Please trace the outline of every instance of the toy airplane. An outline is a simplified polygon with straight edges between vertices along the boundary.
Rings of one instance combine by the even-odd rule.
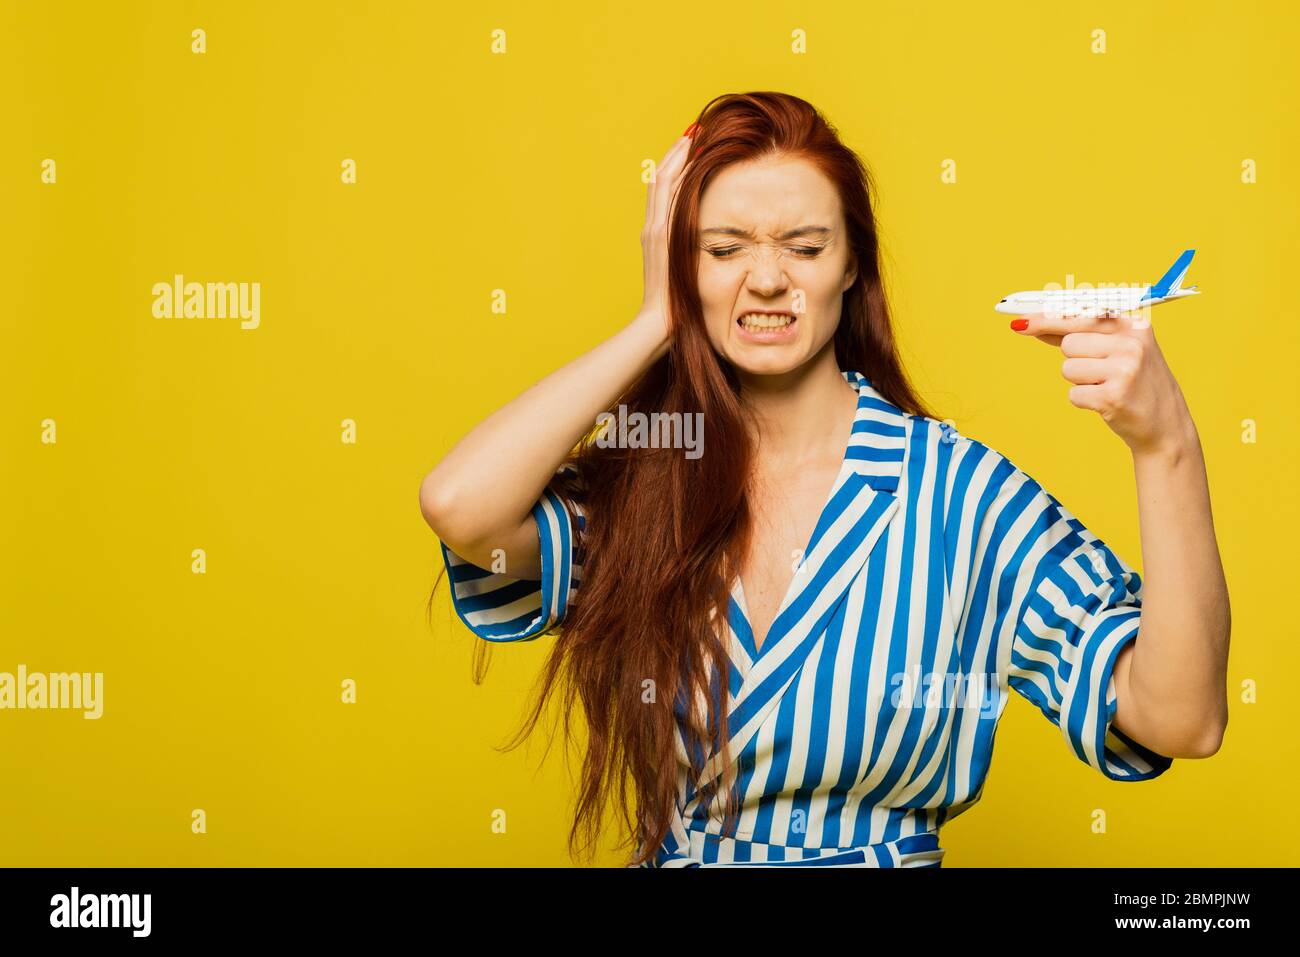
[[[1093,318],[1108,312],[1134,312],[1153,305],[1197,294],[1200,290],[1194,285],[1182,290],[1181,284],[1195,252],[1194,248],[1184,251],[1157,283],[1118,287],[1053,289],[1015,292],[999,301],[994,307],[997,312],[1017,315],[1036,314],[1040,313],[1058,316]]]

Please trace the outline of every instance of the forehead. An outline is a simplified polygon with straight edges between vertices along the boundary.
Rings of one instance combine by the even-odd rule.
[[[765,231],[771,231],[811,223],[821,223],[838,229],[843,225],[841,204],[835,185],[820,171],[805,159],[784,156],[762,158],[729,165],[714,175],[701,196],[699,210],[700,228],[725,225]]]

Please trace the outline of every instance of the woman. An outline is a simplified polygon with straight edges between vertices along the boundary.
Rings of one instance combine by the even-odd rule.
[[[606,804],[615,799],[636,847],[632,866],[784,865],[939,866],[938,828],[979,800],[1008,687],[1022,693],[1059,727],[1075,755],[1113,780],[1149,780],[1180,758],[1214,754],[1225,728],[1229,611],[1196,429],[1151,333],[1120,316],[1071,323],[1034,316],[1022,333],[1061,346],[1073,405],[1096,410],[1134,453],[1147,584],[1041,486],[999,453],[935,420],[915,395],[900,364],[884,295],[867,170],[809,103],[780,93],[716,97],[665,156],[649,189],[644,229],[645,297],[636,317],[603,343],[549,376],[479,424],[426,476],[421,511],[440,539],[458,615],[483,640],[519,641],[558,631],[526,735],[558,682],[565,687],[565,720],[580,699],[589,734],[570,848],[581,830],[591,848]],[[625,431],[638,414],[666,413],[654,435]],[[692,452],[677,427],[698,414],[704,443]]]

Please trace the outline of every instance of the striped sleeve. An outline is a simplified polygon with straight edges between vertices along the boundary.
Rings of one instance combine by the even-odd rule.
[[[1014,572],[1022,584],[1027,582],[1011,642],[1009,684],[1058,727],[1074,755],[1112,780],[1139,781],[1156,777],[1171,767],[1172,759],[1149,750],[1112,725],[1118,702],[1113,672],[1116,659],[1126,644],[1137,639],[1140,631],[1142,584],[1140,576],[1057,500],[1021,472],[1025,481],[1026,513],[1032,518],[1023,567]]]
[[[541,569],[541,579],[520,579],[509,576],[504,566],[484,569],[464,559],[442,544],[442,552],[451,585],[452,604],[461,621],[478,637],[493,642],[530,641],[556,628],[564,618],[580,579],[580,539],[585,520],[577,503],[561,496],[562,485],[557,478],[545,489],[532,511],[538,529]]]

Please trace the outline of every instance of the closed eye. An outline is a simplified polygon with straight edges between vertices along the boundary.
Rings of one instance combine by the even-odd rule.
[[[826,247],[820,246],[814,247],[791,247],[792,251],[803,258],[814,258]],[[730,247],[710,248],[707,251],[715,258],[725,258],[734,252],[739,251],[741,247],[737,246],[728,246]]]

